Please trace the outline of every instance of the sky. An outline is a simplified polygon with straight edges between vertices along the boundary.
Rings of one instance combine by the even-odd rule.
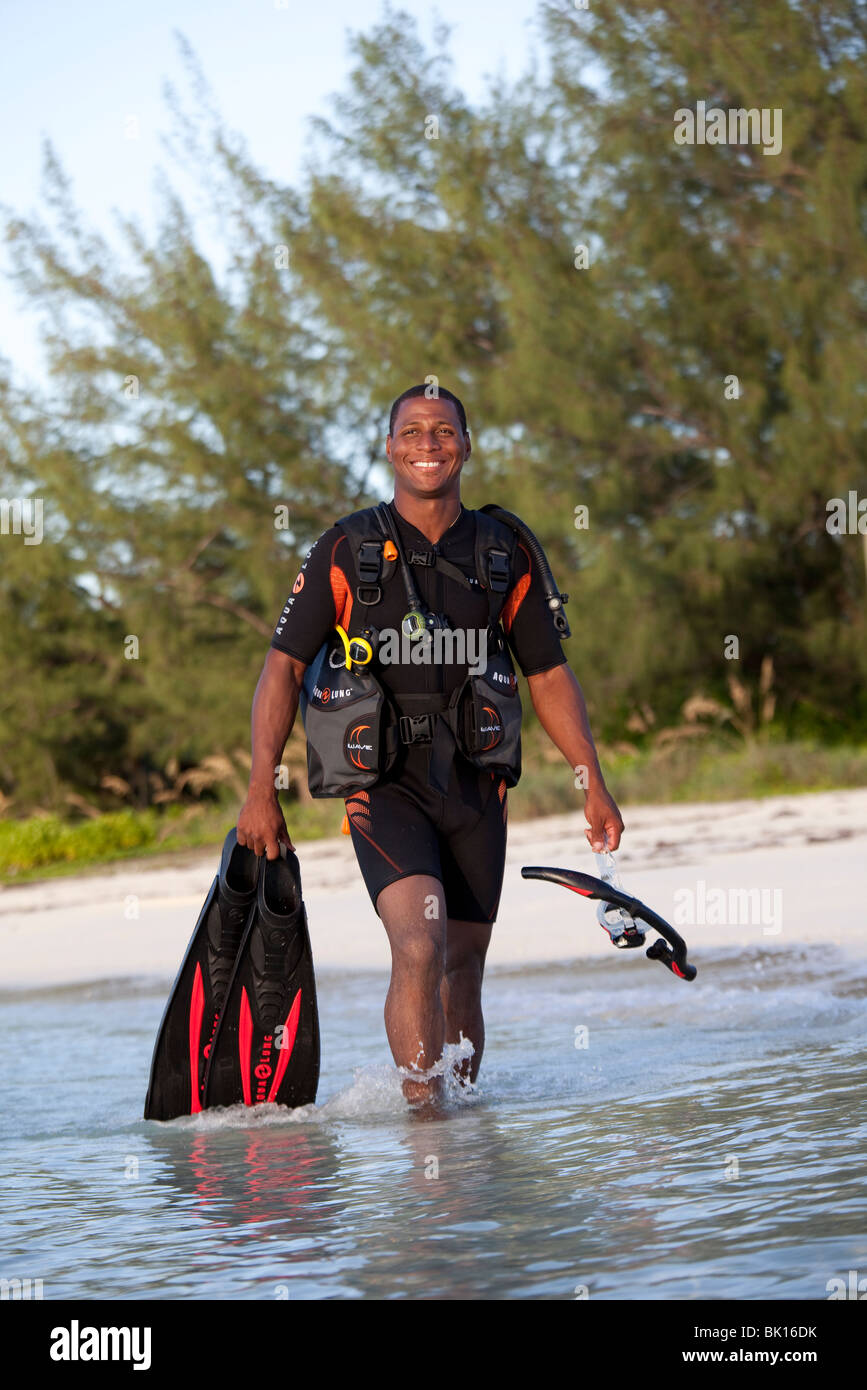
[[[382,0],[165,0],[123,5],[102,0],[0,0],[0,127],[4,135],[0,160],[0,202],[22,215],[45,210],[41,194],[42,142],[49,139],[72,185],[73,200],[85,222],[121,246],[111,208],[136,217],[148,233],[155,229],[155,167],[162,164],[183,196],[185,181],[160,142],[172,122],[162,91],[167,79],[176,87],[187,109],[191,104],[189,85],[175,33],[181,32],[195,51],[226,127],[244,134],[253,161],[274,179],[291,183],[300,174],[308,115],[329,112],[329,94],[342,89],[351,62],[346,33],[368,30],[385,15]],[[423,38],[429,38],[437,18],[453,26],[451,41],[455,82],[472,100],[484,97],[488,76],[515,81],[526,68],[532,50],[542,55],[536,26],[537,0],[406,0],[397,6],[419,19]],[[11,279],[8,252],[0,245],[0,354],[12,362],[15,379],[40,377],[39,314],[25,305]]]

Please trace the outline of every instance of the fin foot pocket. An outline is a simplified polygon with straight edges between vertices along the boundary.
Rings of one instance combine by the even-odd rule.
[[[319,1035],[314,973],[297,857],[282,845],[279,859],[264,862],[258,884],[256,904],[239,951],[211,1051],[205,1080],[205,1104],[209,1106],[274,1102],[294,1107],[315,1101],[319,1069]]]
[[[238,844],[234,827],[224,842],[219,872],[213,881],[171,991],[157,1035],[144,1114],[148,1119],[167,1120],[200,1111],[204,1103],[204,1086],[209,1057],[241,944],[255,904],[261,862],[254,852]]]

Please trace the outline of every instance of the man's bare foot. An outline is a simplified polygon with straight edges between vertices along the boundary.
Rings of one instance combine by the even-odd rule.
[[[419,1080],[404,1079],[402,1083],[403,1095],[411,1107],[418,1108],[441,1104],[443,1097],[443,1076],[434,1076],[427,1079]]]

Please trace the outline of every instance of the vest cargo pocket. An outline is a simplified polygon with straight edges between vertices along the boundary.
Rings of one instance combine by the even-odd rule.
[[[465,757],[475,766],[505,777],[507,788],[516,785],[521,775],[521,730],[522,708],[515,671],[507,652],[500,652],[489,658],[484,674],[468,677],[461,691],[457,709],[458,744]]]
[[[307,741],[308,781],[312,797],[344,797],[356,791],[373,787],[395,759],[387,736],[392,720],[389,703],[381,684],[373,674],[363,669],[347,671],[345,666],[334,665],[330,659],[337,651],[342,655],[342,643],[325,642],[305,674],[301,702],[301,710]]]

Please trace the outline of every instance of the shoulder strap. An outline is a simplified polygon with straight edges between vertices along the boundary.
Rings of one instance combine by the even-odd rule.
[[[475,564],[477,576],[484,585],[488,596],[491,629],[495,629],[513,581],[516,565],[517,537],[510,528],[481,509],[476,514]]]
[[[512,586],[516,566],[517,536],[512,529],[483,510],[474,512],[476,525],[475,534],[474,561],[476,576],[485,588],[489,604],[489,619],[492,630],[496,627],[507,596]],[[342,517],[336,523],[346,534],[358,580],[356,596],[361,605],[372,606],[380,602],[382,597],[382,584],[391,577],[397,564],[397,560],[386,560],[383,554],[384,536],[377,517],[377,508],[370,507]],[[449,572],[454,567],[440,559],[437,566]],[[455,569],[455,577],[467,584],[465,578]]]
[[[397,561],[385,559],[383,553],[384,537],[377,519],[377,508],[369,507],[340,518],[336,523],[346,534],[355,571],[359,580],[356,590],[356,597],[359,603],[370,606],[380,603],[382,596],[382,584],[390,578]]]

